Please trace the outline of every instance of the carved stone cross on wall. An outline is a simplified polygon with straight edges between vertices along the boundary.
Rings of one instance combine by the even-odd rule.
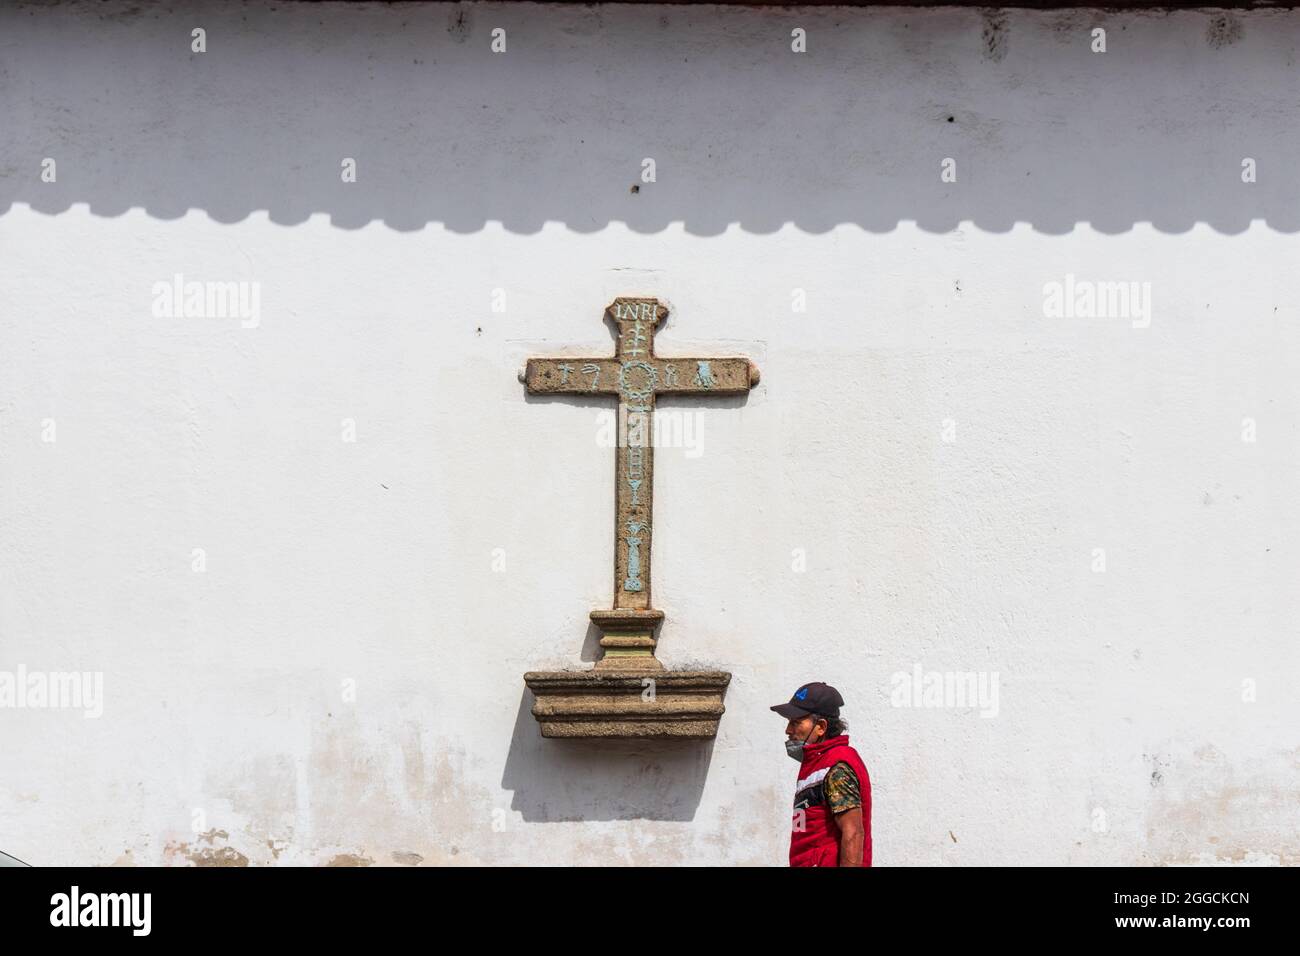
[[[658,395],[734,395],[747,393],[759,380],[758,368],[744,357],[703,357],[659,358],[654,351],[655,328],[669,311],[654,298],[619,297],[605,311],[615,325],[617,343],[614,357],[565,357],[528,359],[524,379],[529,393],[615,397],[619,403],[619,439],[616,451],[616,492],[614,598],[612,608],[591,611],[591,619],[601,629],[604,654],[594,670],[612,677],[655,674],[654,685],[661,685],[668,676],[689,672],[666,672],[654,655],[655,629],[664,615],[651,604],[651,562],[653,527],[653,416]],[[547,723],[536,709],[544,734],[558,736],[709,736],[713,733],[649,733],[645,725],[636,733],[547,733]],[[540,678],[560,676],[531,672],[525,678],[536,693],[549,689]],[[729,673],[700,671],[694,674],[729,679]],[[571,672],[560,672],[569,680],[575,679]],[[719,694],[716,712],[722,713]]]

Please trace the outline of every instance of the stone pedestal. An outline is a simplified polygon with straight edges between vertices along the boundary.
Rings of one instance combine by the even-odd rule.
[[[653,655],[657,643],[656,630],[664,618],[663,611],[652,609],[611,609],[591,611],[590,618],[602,632],[600,645],[605,653],[595,666],[599,671],[628,670],[663,672],[663,666]]]
[[[536,698],[532,711],[544,737],[596,738],[715,738],[719,720],[724,711],[723,699],[731,674],[720,671],[687,670],[669,671],[654,656],[656,627],[663,621],[662,610],[613,609],[592,611],[591,618],[601,630],[604,655],[589,671],[527,672],[523,679]]]

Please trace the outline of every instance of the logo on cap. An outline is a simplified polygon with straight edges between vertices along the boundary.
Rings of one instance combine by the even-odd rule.
[[[808,687],[803,687],[798,690],[794,695],[795,698],[801,701],[807,697],[808,691]]]

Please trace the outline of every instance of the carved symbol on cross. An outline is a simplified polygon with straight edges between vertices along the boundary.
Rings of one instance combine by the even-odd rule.
[[[623,590],[630,592],[641,592],[644,588],[641,578],[641,564],[639,552],[639,547],[642,540],[638,534],[647,528],[645,524],[631,520],[627,525],[627,535],[626,539],[628,548],[627,563],[627,576],[623,585]]]
[[[617,399],[630,414],[620,416],[618,452],[616,456],[615,610],[651,610],[651,555],[653,488],[653,443],[644,437],[635,442],[629,441],[629,427],[643,429],[643,435],[651,434],[657,396],[668,394],[685,396],[746,394],[759,380],[758,369],[745,357],[673,358],[670,366],[655,357],[653,341],[656,327],[669,312],[656,298],[618,297],[605,311],[616,328],[616,351],[613,357],[529,358],[524,376],[528,392],[538,394],[598,395]],[[570,382],[568,363],[581,363],[581,372],[591,380]],[[696,376],[685,381],[678,378],[677,365],[695,366]]]

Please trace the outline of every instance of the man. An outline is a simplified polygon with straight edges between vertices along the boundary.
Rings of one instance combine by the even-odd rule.
[[[870,779],[864,763],[849,743],[846,723],[839,717],[843,700],[837,689],[818,681],[799,688],[788,703],[769,708],[787,719],[786,754],[801,762],[796,787],[789,859],[790,866],[872,866]]]

